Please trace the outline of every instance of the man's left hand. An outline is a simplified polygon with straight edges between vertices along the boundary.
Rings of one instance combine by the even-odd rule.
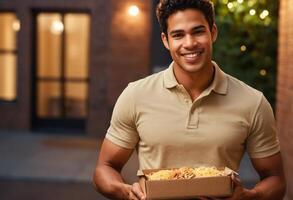
[[[235,176],[233,173],[232,178],[232,179],[234,186],[234,191],[232,195],[232,197],[226,198],[223,199],[230,200],[253,200],[257,198],[257,191],[253,189],[249,190],[250,189],[245,189],[242,185],[240,180],[238,176]]]

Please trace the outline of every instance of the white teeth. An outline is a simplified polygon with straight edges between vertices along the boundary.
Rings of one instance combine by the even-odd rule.
[[[193,58],[199,55],[199,53],[192,53],[190,54],[185,54],[184,56],[187,58]]]

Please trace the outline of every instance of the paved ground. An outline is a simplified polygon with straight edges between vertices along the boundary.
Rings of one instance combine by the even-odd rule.
[[[44,180],[27,180],[21,179],[17,180],[5,179],[0,179],[0,199],[3,200],[70,200],[107,200],[103,197],[101,195],[94,191],[92,186],[90,183],[86,182],[55,181],[51,180],[52,181]]]
[[[91,183],[91,179],[99,149],[100,142],[95,139],[84,137],[80,135],[48,134],[44,133],[40,134],[33,133],[11,132],[0,131],[0,200],[35,200],[66,200],[85,199],[89,200],[93,199],[98,200],[102,200],[107,199],[95,192]],[[257,181],[257,175],[252,169],[247,157],[245,156],[240,169],[240,174],[243,180],[244,185],[250,187]],[[137,156],[133,155],[123,170],[123,174],[126,180],[130,183],[136,180],[137,162]]]

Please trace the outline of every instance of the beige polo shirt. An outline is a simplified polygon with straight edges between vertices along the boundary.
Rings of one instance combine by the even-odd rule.
[[[275,121],[271,107],[261,92],[254,89],[242,82],[224,73],[214,62],[215,76],[211,85],[193,102],[184,87],[177,82],[173,72],[172,64],[166,70],[129,84],[117,100],[112,116],[111,123],[105,138],[122,147],[130,149],[137,148],[140,169],[206,165],[221,166],[227,166],[234,170],[238,170],[241,159],[245,151],[253,158],[263,158],[279,152],[279,145],[276,135]]]

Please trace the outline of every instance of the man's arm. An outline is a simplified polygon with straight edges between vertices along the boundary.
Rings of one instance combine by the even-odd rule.
[[[281,154],[279,153],[276,154],[266,158],[255,159],[251,159],[253,165],[256,170],[260,176],[261,181],[254,188],[257,193],[259,198],[257,199],[272,200],[282,200],[285,193],[286,188],[286,184],[283,169]]]
[[[234,176],[234,181],[236,186],[232,197],[226,199],[231,200],[282,200],[286,190],[286,186],[283,169],[282,162],[281,153],[276,154],[265,158],[251,159],[253,165],[260,177],[260,182],[251,190],[243,188],[238,180]]]
[[[107,197],[113,199],[144,199],[143,193],[142,193],[138,183],[134,183],[133,185],[126,184],[123,179],[121,175],[121,171],[123,167],[128,160],[131,155],[133,150],[123,148],[116,145],[109,141],[110,140],[105,139],[102,145],[96,168],[94,174],[93,178],[93,182],[97,190]]]

